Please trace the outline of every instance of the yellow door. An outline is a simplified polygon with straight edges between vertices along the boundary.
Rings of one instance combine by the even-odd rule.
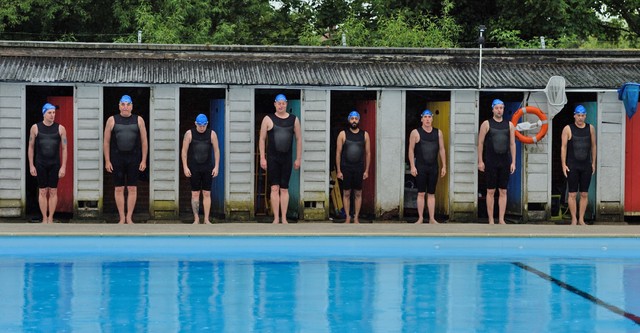
[[[444,101],[440,102],[428,102],[426,106],[434,114],[433,119],[433,126],[441,131],[442,131],[447,161],[447,173],[445,177],[438,179],[436,190],[436,206],[435,210],[437,215],[449,215],[449,185],[450,155],[449,147],[450,131],[450,107],[451,103],[448,101]]]

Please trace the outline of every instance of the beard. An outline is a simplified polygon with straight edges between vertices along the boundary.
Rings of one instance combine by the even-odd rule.
[[[354,129],[358,129],[359,125],[359,123],[355,122],[357,123],[352,123],[350,124],[350,128],[356,130]]]

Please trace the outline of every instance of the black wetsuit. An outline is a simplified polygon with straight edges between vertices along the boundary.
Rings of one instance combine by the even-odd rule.
[[[591,143],[591,126],[585,122],[585,128],[580,128],[573,124],[568,125],[571,131],[571,138],[567,143],[567,150],[566,163],[570,171],[566,174],[569,188],[569,192],[587,192],[590,184],[591,178],[593,172],[592,168]]]
[[[138,124],[138,116],[133,114],[128,117],[124,117],[118,114],[113,116],[114,120],[110,145],[110,157],[113,168],[114,182],[114,186],[136,186],[139,174],[139,166],[141,162],[141,155],[140,132]]]
[[[34,145],[35,149],[35,159],[34,163],[37,172],[38,188],[57,188],[59,170],[61,166],[60,153],[60,147],[61,139],[59,129],[59,124],[54,122],[51,126],[47,126],[42,122],[37,123],[38,134],[36,137]]]
[[[484,155],[483,159],[485,166],[485,174],[487,189],[493,189],[498,188],[503,189],[507,188],[510,171],[511,160],[510,145],[510,123],[504,118],[501,123],[496,121],[490,117],[489,122],[490,128],[485,138],[484,147]]]
[[[349,128],[343,132],[345,132],[345,141],[342,148],[340,168],[343,175],[342,189],[347,190],[362,190],[363,176],[365,168],[365,131],[360,129],[357,133],[353,133]]]
[[[211,136],[212,134],[211,129],[206,129],[203,133],[199,133],[195,127],[190,130],[192,138],[187,155],[187,163],[191,173],[191,183],[192,191],[198,191],[202,190],[207,191],[211,191],[211,186],[213,163]]]
[[[283,119],[278,117],[274,114],[266,115],[273,121],[273,128],[267,132],[268,138],[267,157],[266,155],[268,180],[270,185],[277,185],[282,189],[288,189],[290,177],[292,172],[292,146],[294,135],[294,131],[296,116],[290,113],[287,118]]]
[[[416,185],[419,193],[426,192],[429,194],[435,194],[435,191],[438,179],[438,158],[440,146],[439,143],[439,130],[433,127],[431,132],[426,132],[421,126],[417,130],[419,134],[420,140],[414,147],[415,157],[415,165],[418,173],[416,177]]]

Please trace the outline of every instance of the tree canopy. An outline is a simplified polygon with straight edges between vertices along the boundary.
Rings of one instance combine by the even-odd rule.
[[[640,0],[442,0],[438,1],[414,0],[153,0],[24,0],[18,1],[0,0],[0,38],[6,40],[74,41],[85,42],[137,42],[140,30],[143,43],[195,44],[292,45],[305,45],[389,47],[478,47],[478,26],[485,25],[485,47],[539,48],[543,37],[547,48],[636,48],[640,46]]]

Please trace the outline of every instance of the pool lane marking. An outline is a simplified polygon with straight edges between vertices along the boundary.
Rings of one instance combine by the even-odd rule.
[[[632,313],[627,312],[594,296],[571,285],[523,263],[519,262],[513,262],[514,265],[520,268],[535,274],[544,279],[553,283],[562,288],[586,299],[615,313],[633,321],[640,326],[640,317]]]

